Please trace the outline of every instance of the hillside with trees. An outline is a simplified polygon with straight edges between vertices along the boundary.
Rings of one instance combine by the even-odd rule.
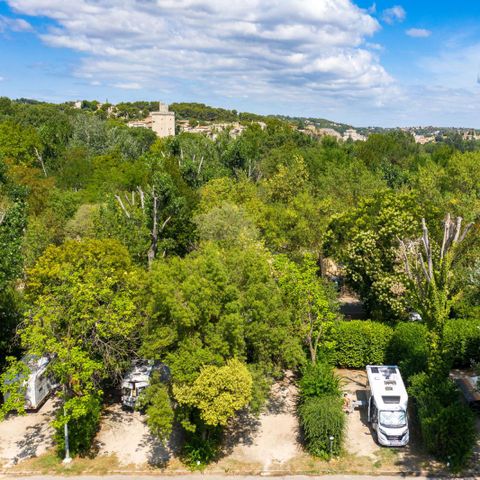
[[[134,358],[165,362],[172,374],[169,382],[154,381],[141,400],[150,430],[165,443],[176,425],[184,436],[182,456],[186,464],[207,463],[218,456],[224,430],[243,408],[259,413],[267,399],[270,385],[288,369],[296,374],[300,389],[299,415],[307,451],[324,459],[341,453],[345,419],[335,367],[364,368],[369,362],[399,364],[414,402],[425,449],[457,471],[469,464],[475,440],[475,417],[459,399],[459,392],[447,375],[452,367],[475,367],[480,360],[480,145],[460,138],[422,146],[407,132],[395,130],[371,134],[365,142],[339,142],[331,137],[315,138],[298,131],[289,119],[265,117],[190,103],[171,104],[179,119],[203,121],[246,121],[246,128],[236,139],[224,130],[213,140],[200,134],[183,133],[160,140],[150,129],[126,127],[126,119],[141,118],[158,105],[152,101],[117,105],[118,119],[108,115],[108,106],[53,104],[0,98],[0,367],[4,397],[1,418],[12,411],[23,412],[22,395],[11,383],[22,371],[22,355],[52,355],[51,373],[59,385],[58,395],[62,403],[54,423],[58,453],[64,455],[64,424],[70,425],[70,453],[85,456],[91,449],[108,389],[116,386]],[[363,303],[367,319],[346,320],[339,309],[338,289],[328,265],[336,265],[338,277]],[[333,431],[338,443],[329,446],[327,438]],[[410,322],[412,312],[420,314],[422,321]]]

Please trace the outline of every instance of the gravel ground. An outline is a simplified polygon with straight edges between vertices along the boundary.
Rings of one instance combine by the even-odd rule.
[[[115,454],[122,465],[137,464],[164,465],[169,459],[171,454],[150,433],[145,421],[145,417],[138,412],[124,411],[119,404],[115,404],[108,407],[104,412],[101,422],[101,428],[96,438],[99,455],[108,455]]]
[[[375,453],[381,449],[375,441],[367,423],[367,412],[366,408],[358,408],[346,416],[348,417],[345,447],[348,453],[360,456],[367,456],[375,458]],[[342,383],[343,391],[348,393],[352,401],[366,401],[366,393],[367,379],[366,372],[362,370],[352,370],[340,369],[336,372],[342,379]]]
[[[293,458],[301,452],[301,447],[298,440],[298,421],[295,411],[297,399],[297,389],[293,382],[291,373],[287,372],[285,379],[272,386],[271,399],[267,410],[256,419],[247,416],[242,429],[242,425],[235,425],[236,433],[235,440],[237,444],[233,446],[229,459],[241,461],[248,463],[252,462],[261,464],[264,471],[275,468]],[[238,439],[238,431],[243,432]],[[245,422],[249,428],[245,429]]]
[[[30,412],[23,416],[15,415],[11,415],[4,421],[0,423],[0,463],[6,467],[11,466],[25,459],[41,455],[54,445],[52,440],[53,430],[50,424],[54,416],[56,399],[49,399],[37,412]]]

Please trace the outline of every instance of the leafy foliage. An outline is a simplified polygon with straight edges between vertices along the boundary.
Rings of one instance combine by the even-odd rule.
[[[342,408],[343,403],[341,398],[337,395],[323,395],[325,396],[307,398],[299,408],[300,422],[306,441],[307,448],[310,453],[323,459],[327,459],[340,454],[346,425],[346,418]],[[330,442],[330,437],[334,438]]]
[[[30,372],[27,365],[23,362],[18,360],[14,357],[6,357],[6,367],[4,371],[0,376],[0,391],[3,397],[3,402],[0,408],[0,421],[2,421],[8,413],[14,411],[20,414],[25,414],[25,403],[26,383],[23,382],[26,379]]]
[[[166,385],[160,383],[159,379],[154,376],[151,381],[150,386],[146,388],[136,402],[135,408],[145,412],[147,417],[147,424],[150,430],[163,444],[167,444],[173,429],[174,413],[168,390]]]
[[[426,370],[427,361],[427,330],[424,324],[402,322],[397,325],[394,330],[388,348],[386,355],[388,363],[398,365],[404,379],[408,379],[413,375]]]
[[[475,442],[475,417],[469,408],[460,401],[458,392],[450,380],[439,383],[438,381],[433,382],[426,374],[418,374],[411,379],[410,394],[415,398],[420,425],[425,445],[429,451],[442,461],[448,462],[454,471],[458,471],[466,464],[472,453]]]
[[[251,375],[246,366],[236,359],[230,359],[223,367],[209,366],[204,367],[192,385],[173,385],[173,393],[179,404],[193,407],[199,410],[201,419],[209,426],[226,426],[229,419],[233,417],[235,412],[248,405],[252,397],[252,387],[253,383]]]
[[[341,367],[352,368],[365,368],[367,364],[379,365],[384,364],[386,356],[386,351],[393,333],[393,329],[386,325],[378,322],[354,320],[355,321],[344,321],[338,322],[332,332],[330,339],[334,343],[335,347],[333,355],[334,363]]]
[[[302,374],[299,382],[300,394],[303,400],[306,401],[310,398],[328,395],[333,395],[340,396],[340,379],[335,373],[332,366],[325,361],[320,361],[313,364],[311,363],[307,364],[302,370]]]

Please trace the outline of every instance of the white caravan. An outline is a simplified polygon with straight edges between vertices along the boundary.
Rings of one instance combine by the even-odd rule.
[[[150,380],[153,372],[158,371],[160,374],[161,381],[168,381],[170,374],[168,367],[162,363],[150,360],[139,360],[134,362],[132,368],[124,377],[121,384],[121,389],[122,393],[121,398],[122,405],[133,410],[139,395],[142,391],[150,385]]]
[[[36,410],[40,408],[57,386],[52,380],[47,370],[51,360],[48,356],[37,357],[37,356],[28,355],[22,358],[22,362],[29,368],[30,372],[24,383],[26,388],[25,393],[25,409],[30,410]]]
[[[408,444],[409,440],[408,417],[407,413],[408,403],[408,396],[399,370],[397,366],[380,366],[370,365],[366,367],[368,380],[368,420],[375,431],[376,431],[378,443],[384,446],[404,446]]]

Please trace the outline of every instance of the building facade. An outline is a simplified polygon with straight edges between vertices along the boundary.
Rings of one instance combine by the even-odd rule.
[[[171,136],[175,135],[175,112],[170,112],[167,105],[159,101],[159,111],[155,112],[151,112],[151,117],[152,121],[151,126],[152,130],[160,137],[164,137]]]

